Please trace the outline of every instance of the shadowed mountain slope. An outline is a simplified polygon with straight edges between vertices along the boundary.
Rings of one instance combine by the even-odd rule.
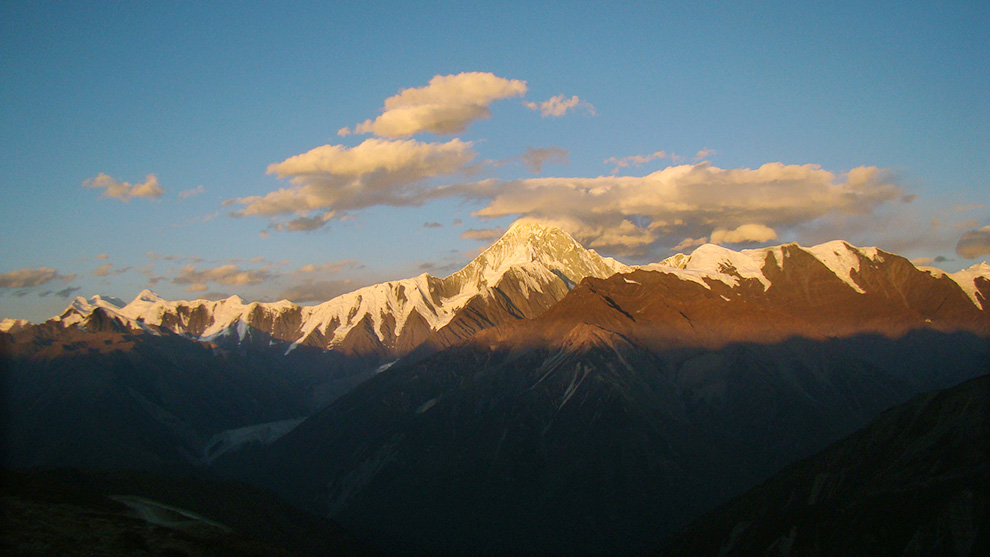
[[[491,328],[419,362],[394,367],[369,380],[268,447],[220,460],[224,470],[267,485],[304,507],[333,518],[389,551],[518,552],[642,552],[701,512],[755,484],[789,462],[809,455],[865,424],[879,412],[922,391],[948,386],[990,369],[987,314],[949,282],[944,303],[918,308],[890,284],[873,293],[856,291],[833,273],[817,275],[816,260],[788,266],[786,258],[780,276],[766,289],[757,281],[728,285],[645,271],[586,280],[539,318]],[[803,294],[786,291],[788,281],[804,284]],[[878,272],[873,281],[884,285],[886,273]]]
[[[699,519],[667,545],[664,555],[985,555],[990,549],[990,376],[984,376],[943,391],[926,394],[884,412],[862,430],[819,453],[785,468],[766,482]]]

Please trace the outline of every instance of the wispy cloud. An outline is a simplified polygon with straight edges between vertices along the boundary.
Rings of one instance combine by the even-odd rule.
[[[298,304],[310,302],[323,302],[338,296],[354,290],[357,285],[349,279],[342,280],[306,280],[299,284],[289,287],[280,294],[281,298],[286,299]]]
[[[531,173],[536,174],[541,172],[545,164],[566,164],[568,161],[568,151],[552,145],[551,147],[539,148],[528,147],[521,157],[523,164]]]
[[[974,259],[986,255],[990,255],[990,225],[978,229],[965,232],[960,238],[956,246],[956,253],[962,257],[969,259]]]
[[[638,166],[657,159],[668,158],[667,151],[660,150],[648,155],[633,155],[620,158],[612,157],[604,160],[604,164],[610,164],[615,166],[612,172],[614,174],[618,172],[620,168],[625,168],[631,166]]]
[[[692,248],[700,246],[708,242],[708,237],[701,237],[699,238],[686,238],[676,245],[671,248],[671,251],[681,251],[688,250]]]
[[[961,212],[984,209],[986,206],[982,203],[972,203],[965,205],[958,205],[953,209],[957,212]]]
[[[91,275],[98,277],[105,277],[113,275],[122,274],[130,270],[131,266],[125,266],[120,268],[114,269],[114,265],[111,263],[106,263],[91,271]]]
[[[559,117],[565,115],[568,111],[579,108],[583,109],[592,115],[596,114],[594,106],[588,102],[582,101],[575,95],[567,99],[562,93],[540,103],[532,102],[524,102],[523,104],[528,108],[532,110],[538,110],[542,117]]]
[[[241,286],[257,284],[275,278],[275,275],[271,273],[268,267],[246,270],[233,264],[229,264],[207,269],[197,269],[193,264],[182,266],[177,275],[170,280],[175,284],[186,285],[186,292],[207,292],[209,283],[213,283],[231,286]]]
[[[196,196],[200,195],[206,191],[204,185],[200,185],[195,188],[184,190],[178,193],[178,197],[183,200]]]
[[[100,173],[95,177],[84,180],[83,186],[103,190],[101,197],[117,199],[127,202],[132,198],[160,198],[164,192],[154,174],[147,174],[145,183],[133,184],[126,182],[120,182],[105,173]]]
[[[64,289],[56,292],[55,294],[63,298],[68,298],[76,292],[80,291],[82,287],[68,287]]]
[[[552,164],[567,164],[569,152],[556,146],[542,147],[541,148],[527,147],[523,154],[494,162],[492,166],[499,167],[520,162],[530,173],[537,174],[543,171],[543,165]]]
[[[706,147],[698,151],[694,157],[693,162],[698,162],[702,160],[705,160],[716,154],[716,151],[714,149],[710,149]]]
[[[505,233],[505,228],[499,227],[483,229],[469,229],[464,231],[460,236],[461,238],[488,242],[498,239]]]
[[[352,259],[335,262],[330,262],[322,264],[308,264],[301,267],[296,272],[307,274],[312,273],[334,274],[338,273],[346,269],[360,267],[359,261]]]
[[[525,81],[505,79],[491,73],[477,72],[467,72],[454,75],[434,76],[426,87],[404,89],[398,94],[385,100],[382,114],[373,120],[367,120],[356,125],[353,130],[342,128],[337,134],[344,136],[354,133],[372,133],[380,137],[403,138],[424,132],[449,135],[463,132],[469,124],[476,120],[491,117],[489,106],[494,101],[525,94],[527,87]]]
[[[30,268],[20,269],[4,273],[0,273],[0,288],[22,288],[33,287],[43,285],[55,280],[72,281],[76,276],[75,274],[61,275],[55,269],[46,267],[41,267],[37,268]]]

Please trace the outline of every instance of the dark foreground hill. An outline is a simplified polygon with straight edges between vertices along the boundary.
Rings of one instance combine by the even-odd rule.
[[[0,552],[7,555],[118,555],[229,556],[368,555],[373,551],[332,522],[303,513],[262,490],[234,482],[217,482],[191,476],[167,476],[141,472],[86,471],[75,469],[49,469],[45,470],[3,470],[0,497]]]
[[[943,391],[926,394],[884,412],[867,427],[815,455],[785,468],[765,483],[699,519],[666,546],[666,555],[990,555],[990,376],[984,376]]]

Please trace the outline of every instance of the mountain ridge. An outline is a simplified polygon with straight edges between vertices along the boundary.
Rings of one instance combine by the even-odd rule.
[[[111,297],[77,298],[57,319],[65,326],[77,324],[96,307],[101,307],[132,328],[164,327],[174,332],[206,341],[233,339],[243,343],[249,325],[289,344],[288,351],[301,344],[324,349],[342,349],[363,344],[387,357],[408,353],[437,332],[444,346],[486,327],[484,323],[471,323],[470,311],[482,305],[485,311],[502,313],[491,324],[539,315],[586,277],[601,278],[642,269],[655,271],[720,290],[736,288],[756,280],[765,292],[774,282],[766,275],[787,265],[787,259],[798,252],[808,253],[856,293],[866,294],[862,268],[881,265],[895,255],[873,247],[859,248],[840,240],[805,248],[795,243],[737,251],[713,244],[702,245],[689,254],[677,254],[652,265],[629,266],[584,248],[562,230],[526,221],[515,224],[496,242],[459,271],[441,279],[428,274],[364,287],[313,306],[301,306],[288,301],[246,303],[236,295],[223,300],[169,301],[146,289],[128,304]],[[984,311],[990,296],[990,266],[985,262],[953,274],[929,267],[912,267],[937,279],[944,277],[956,284],[977,308]],[[492,310],[499,297],[505,301],[502,307]],[[8,329],[25,326],[11,320]],[[549,295],[534,302],[533,293]],[[347,336],[365,334],[361,341]]]

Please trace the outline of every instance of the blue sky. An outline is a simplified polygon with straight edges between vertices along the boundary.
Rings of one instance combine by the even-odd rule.
[[[990,10],[985,2],[793,3],[521,3],[297,2],[281,5],[242,2],[84,3],[8,2],[0,5],[0,184],[0,316],[41,321],[59,312],[77,295],[107,294],[129,300],[147,286],[172,300],[227,296],[312,303],[366,284],[429,272],[441,277],[459,268],[517,218],[535,218],[560,225],[585,244],[628,263],[655,261],[711,240],[738,249],[796,241],[809,245],[839,238],[884,249],[953,271],[986,259],[990,249]]]

